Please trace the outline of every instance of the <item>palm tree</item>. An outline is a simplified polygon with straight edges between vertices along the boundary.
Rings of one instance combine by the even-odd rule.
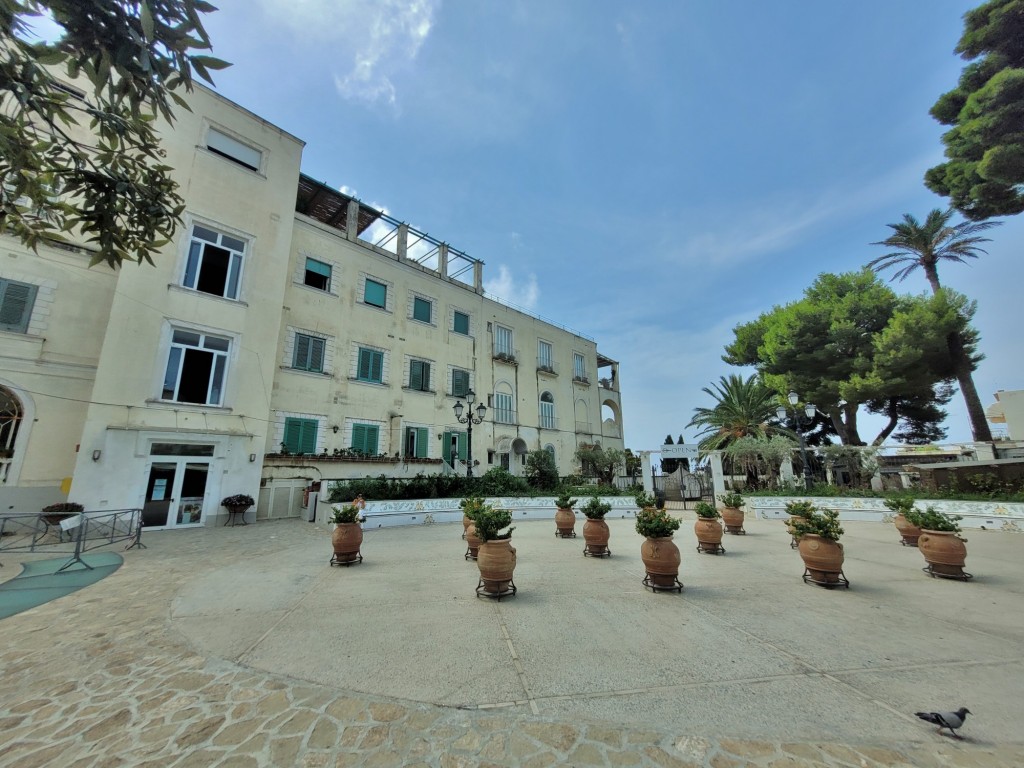
[[[942,290],[938,274],[938,265],[940,261],[965,263],[966,258],[978,258],[979,253],[988,253],[979,245],[991,240],[978,234],[999,224],[999,222],[963,222],[951,226],[949,222],[955,212],[952,207],[944,211],[933,209],[922,224],[910,214],[905,214],[901,223],[886,225],[894,231],[888,239],[871,244],[899,249],[870,261],[868,267],[877,272],[899,266],[892,279],[903,280],[918,268],[922,268],[934,294]],[[947,346],[966,405],[974,441],[992,441],[991,433],[972,377],[973,365],[960,333],[951,333],[947,338]]]
[[[738,374],[720,377],[719,383],[712,385],[714,389],[705,387],[701,390],[716,400],[713,408],[698,407],[694,409],[695,414],[687,426],[704,428],[698,435],[700,452],[723,449],[738,438],[749,436],[765,437],[772,433],[783,431],[768,422],[774,420],[779,401],[777,393],[763,384],[755,373],[745,380]]]

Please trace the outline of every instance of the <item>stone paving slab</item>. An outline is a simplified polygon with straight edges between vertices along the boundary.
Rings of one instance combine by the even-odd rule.
[[[979,581],[966,586],[907,576],[910,593],[932,601],[903,624],[923,618],[948,623],[950,633],[970,631],[990,654],[939,672],[936,682],[923,683],[901,657],[899,670],[870,669],[855,652],[843,670],[828,653],[807,662],[813,643],[784,657],[783,672],[758,680],[745,675],[730,684],[689,683],[656,690],[545,698],[532,690],[551,669],[515,657],[524,637],[548,632],[530,612],[548,611],[555,629],[580,586],[546,563],[539,523],[520,524],[515,536],[526,568],[516,574],[522,595],[508,602],[466,601],[487,633],[504,627],[503,659],[466,657],[459,668],[485,674],[489,664],[522,670],[523,700],[493,702],[494,708],[463,709],[363,692],[337,682],[325,684],[281,672],[283,653],[330,661],[340,655],[339,638],[313,632],[313,615],[300,609],[331,588],[352,589],[358,569],[328,569],[328,532],[306,522],[284,521],[234,528],[148,533],[148,550],[126,552],[123,568],[97,585],[0,622],[0,768],[39,766],[239,766],[489,766],[606,765],[800,768],[804,766],[918,766],[922,767],[1024,766],[1024,734],[1021,729],[1021,550],[1024,536],[973,533],[970,553]],[[732,561],[684,552],[684,595],[651,595],[628,584],[616,588],[616,577],[635,579],[639,539],[630,539],[628,520],[612,528],[616,554],[601,571],[579,558],[621,607],[643,599],[661,610],[639,612],[656,624],[674,609],[695,633],[690,642],[717,648],[723,626],[737,635],[747,631],[729,606],[747,597],[763,605],[777,598],[786,610],[826,611],[832,597],[847,601],[856,617],[901,583],[873,583],[868,566],[872,560],[886,560],[889,532],[874,524],[851,524],[846,535],[851,593],[832,593],[799,583],[798,555],[787,550],[781,524],[747,522],[751,536],[726,539],[741,555]],[[345,620],[356,623],[374,588],[392,594],[393,626],[406,620],[384,557],[418,541],[437,547],[434,563],[460,554],[455,525],[368,533],[364,551],[378,566],[365,572]],[[964,743],[942,737],[911,715],[910,701],[936,702],[939,695],[972,695]],[[823,738],[814,723],[839,700],[855,723],[882,709],[886,728],[863,731],[857,739]],[[552,649],[578,677],[600,649],[590,648],[585,658],[574,641],[587,627],[572,624],[561,645]],[[225,574],[252,576],[254,563],[270,580],[241,587],[238,601],[222,585]],[[838,645],[860,630],[837,619],[818,635],[820,645]],[[790,726],[768,738],[743,737],[781,709]],[[432,599],[438,604],[455,603],[454,580],[443,576]],[[985,622],[980,630],[957,627],[956,612],[964,609]],[[609,645],[604,662],[627,669],[632,658]],[[768,641],[782,655],[793,638],[776,629]],[[250,591],[262,589],[274,610],[261,613]],[[892,632],[893,615],[880,613],[874,633]],[[648,626],[635,615],[627,616],[633,635],[643,636]],[[452,558],[454,567],[473,585],[472,565]],[[238,629],[239,645],[223,654],[223,638]],[[763,616],[753,638],[776,627]],[[11,559],[0,576],[8,579],[17,567]],[[592,596],[580,596],[581,606],[601,604]],[[278,650],[261,643],[289,638]],[[829,673],[814,668],[817,661],[829,661]],[[804,667],[800,674],[784,674],[791,664]],[[259,616],[258,631],[241,631]],[[224,631],[211,641],[218,617]],[[384,633],[376,645],[393,649]],[[261,651],[269,668],[256,667]],[[383,669],[368,678],[384,680]]]

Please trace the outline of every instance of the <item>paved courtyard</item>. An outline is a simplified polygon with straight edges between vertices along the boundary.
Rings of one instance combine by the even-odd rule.
[[[557,540],[552,521],[516,523],[518,596],[497,602],[475,598],[476,565],[464,560],[460,524],[367,530],[361,566],[331,569],[329,530],[297,520],[224,528],[146,533],[148,549],[127,551],[122,569],[91,587],[0,622],[0,767],[13,766],[446,766],[644,765],[649,766],[1024,766],[1024,535],[980,530],[968,533],[970,584],[929,579],[918,550],[901,547],[891,524],[845,523],[849,592],[802,584],[802,565],[780,522],[747,520],[747,536],[726,536],[724,556],[696,554],[691,512],[684,523],[676,538],[683,555],[683,594],[646,592],[633,520],[611,520],[611,559],[583,558],[583,540]],[[962,743],[937,734],[914,710],[970,707]],[[0,580],[18,574],[17,557],[7,554]]]

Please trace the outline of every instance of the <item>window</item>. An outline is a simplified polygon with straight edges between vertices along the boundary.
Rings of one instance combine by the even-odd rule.
[[[511,329],[501,326],[495,325],[494,331],[495,354],[500,356],[513,357],[513,335]]]
[[[330,291],[331,285],[332,268],[329,264],[307,257],[305,261],[305,266],[304,285],[325,291]]]
[[[9,280],[0,279],[0,330],[21,333],[27,333],[29,323],[37,291],[37,286]]]
[[[549,342],[543,341],[538,341],[538,369],[549,372],[553,372],[552,351],[552,346]]]
[[[513,407],[512,395],[504,393],[495,393],[493,400],[494,422],[498,423],[511,424],[515,424],[515,413]]]
[[[406,427],[404,444],[405,450],[404,457],[411,458],[427,458],[429,442],[428,439],[428,429],[424,427]]]
[[[230,343],[228,339],[211,336],[191,331],[176,329],[173,334],[163,386],[162,399],[176,402],[215,405],[221,405],[223,398],[223,387]]]
[[[555,425],[554,402],[553,397],[550,392],[545,391],[541,396],[540,401],[540,428],[555,429]]]
[[[193,226],[192,238],[183,283],[186,287],[202,292],[231,299],[237,299],[245,245],[243,240],[223,234],[197,224]]]
[[[465,335],[469,335],[470,331],[470,316],[466,313],[462,312],[458,310],[454,310],[453,315],[453,332]]]
[[[430,363],[425,361],[417,360],[411,360],[410,365],[409,388],[415,390],[427,392],[430,391]]]
[[[379,426],[367,424],[353,424],[352,433],[351,449],[368,456],[378,456]]]
[[[414,297],[413,304],[413,311],[412,315],[415,320],[427,323],[432,323],[432,301],[419,297]]]
[[[377,383],[383,383],[382,373],[383,369],[383,352],[359,347],[358,354],[357,374],[356,378],[361,381]]]
[[[207,149],[240,165],[254,171],[259,172],[262,158],[262,152],[213,128],[209,128],[207,132]]]
[[[465,397],[470,389],[470,375],[469,371],[458,369],[452,369],[451,395],[458,397]]]
[[[283,446],[289,453],[298,454],[316,454],[318,422],[314,419],[292,418],[285,418]]]
[[[364,295],[364,303],[381,308],[386,308],[387,290],[387,285],[368,278],[365,280]]]
[[[585,363],[585,359],[583,355],[578,353],[573,353],[573,361],[574,379],[585,382],[587,381]]]
[[[314,372],[323,372],[325,345],[325,339],[296,332],[292,367],[295,369]]]

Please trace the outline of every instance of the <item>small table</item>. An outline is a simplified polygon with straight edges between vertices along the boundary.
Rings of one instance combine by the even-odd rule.
[[[250,507],[249,505],[244,506],[236,505],[229,506],[224,505],[227,510],[229,516],[225,523],[226,527],[229,523],[233,528],[236,523],[236,519],[240,514],[243,526],[248,524],[245,519],[245,515]]]

